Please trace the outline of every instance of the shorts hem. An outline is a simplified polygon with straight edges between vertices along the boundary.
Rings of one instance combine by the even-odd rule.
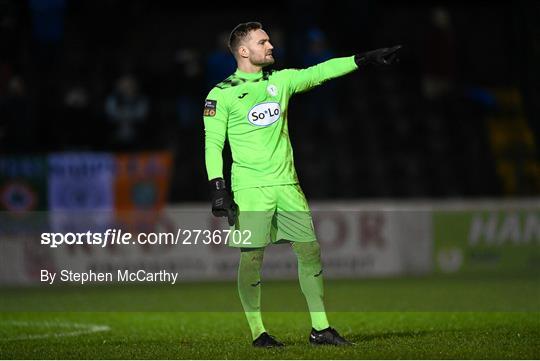
[[[305,243],[317,241],[317,239],[315,236],[314,238],[304,239],[287,240],[286,241],[293,243],[297,242],[300,243]]]
[[[265,244],[249,244],[251,245],[238,244],[228,243],[227,246],[233,248],[260,248],[272,245],[287,243],[296,243],[294,242],[302,243],[306,243],[313,242],[317,241],[317,237],[311,237],[313,238],[299,239],[291,240],[283,238],[272,242],[269,242]]]
[[[271,187],[274,186],[292,185],[296,185],[300,183],[297,181],[291,181],[289,182],[285,182],[273,183],[263,184],[251,185],[241,186],[237,188],[233,186],[232,191],[233,193],[237,191],[253,188]]]
[[[263,248],[273,243],[268,243],[263,245],[249,244],[250,245],[238,244],[234,244],[230,243],[226,245],[231,248]]]

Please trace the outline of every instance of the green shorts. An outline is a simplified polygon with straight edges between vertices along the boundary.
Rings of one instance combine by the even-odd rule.
[[[301,242],[310,242],[316,240],[311,213],[305,196],[298,183],[289,185],[271,186],[242,189],[234,192],[234,199],[239,209],[237,221],[234,227],[235,231],[240,231],[241,241],[238,237],[236,242],[228,242],[229,246],[233,247],[252,248],[264,247],[272,243],[279,243],[284,241]]]

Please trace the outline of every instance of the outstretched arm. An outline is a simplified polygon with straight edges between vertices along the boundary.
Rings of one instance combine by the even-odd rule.
[[[289,87],[291,94],[302,92],[306,91],[323,83],[328,80],[342,76],[351,72],[357,69],[357,65],[354,60],[354,56],[338,58],[331,59],[319,64],[303,69],[290,69],[284,70],[284,74],[288,77],[289,83]]]
[[[402,48],[401,44],[390,48],[383,48],[354,55],[349,57],[335,58],[305,69],[289,69],[284,72],[289,78],[289,86],[292,94],[300,92],[306,91],[325,82],[325,81],[345,75],[355,70],[359,67],[370,64],[388,65],[397,61],[397,52]]]

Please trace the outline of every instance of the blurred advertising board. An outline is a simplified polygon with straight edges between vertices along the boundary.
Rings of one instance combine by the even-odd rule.
[[[439,273],[452,273],[475,274],[483,273],[496,274],[503,273],[507,274],[540,272],[540,206],[529,209],[471,210],[461,211],[438,211],[433,214],[434,258],[435,270]]]

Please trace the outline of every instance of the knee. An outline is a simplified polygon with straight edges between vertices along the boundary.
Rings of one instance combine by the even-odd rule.
[[[296,242],[292,244],[292,248],[297,256],[299,262],[305,263],[308,262],[316,262],[320,261],[320,247],[317,241],[307,242],[306,243]]]
[[[258,266],[262,265],[264,252],[264,248],[260,248],[252,249],[242,248],[241,251],[241,263],[245,264],[258,265]]]

